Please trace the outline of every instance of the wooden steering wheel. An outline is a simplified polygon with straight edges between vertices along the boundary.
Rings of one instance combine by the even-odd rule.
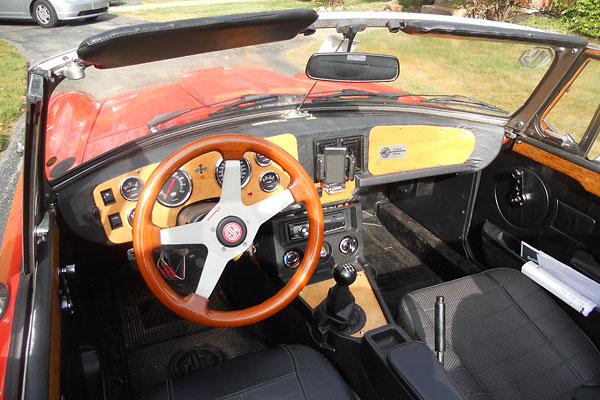
[[[133,246],[140,271],[146,283],[159,300],[174,312],[187,319],[205,325],[225,327],[248,325],[264,319],[278,312],[293,300],[309,280],[318,262],[323,238],[323,215],[320,200],[312,180],[301,165],[285,150],[261,138],[238,134],[222,134],[202,138],[186,145],[172,154],[159,164],[147,181],[137,203],[133,227]],[[209,308],[209,299],[228,261],[244,252],[253,242],[260,225],[294,202],[303,202],[307,209],[309,225],[308,242],[303,259],[291,280],[274,296],[255,306],[236,311],[216,311]],[[165,182],[179,168],[199,155],[217,150],[226,162],[220,200],[201,221],[171,228],[162,229],[152,222],[152,211],[158,195]],[[154,261],[153,250],[162,245],[203,244],[209,249],[203,270],[195,293],[182,297],[175,293],[162,277]],[[290,182],[286,190],[250,206],[244,205],[241,200],[240,173],[240,161],[246,151],[252,151],[270,158],[289,174]]]

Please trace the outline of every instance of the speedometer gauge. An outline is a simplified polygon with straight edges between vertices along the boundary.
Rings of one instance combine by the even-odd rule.
[[[248,182],[251,176],[251,166],[249,161],[247,157],[243,157],[240,163],[241,187],[244,187]],[[224,173],[225,169],[225,164],[221,157],[217,162],[215,170],[215,174],[218,184],[222,186]]]
[[[163,186],[158,196],[158,202],[163,205],[169,207],[176,207],[185,203],[191,195],[192,189],[192,181],[187,172],[182,169],[180,169],[173,173]]]
[[[136,201],[139,197],[144,185],[144,183],[139,177],[135,176],[128,176],[121,182],[120,186],[120,190],[121,194],[126,200],[131,201]]]

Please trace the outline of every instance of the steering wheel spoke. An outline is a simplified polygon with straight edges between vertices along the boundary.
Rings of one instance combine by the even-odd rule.
[[[290,190],[286,189],[286,190],[261,201],[250,206],[248,208],[253,218],[259,225],[265,222],[296,201]]]
[[[221,203],[241,203],[241,185],[240,160],[225,160],[225,166],[221,194]]]
[[[166,245],[207,244],[214,235],[210,231],[208,225],[203,221],[172,227],[160,229],[160,245]]]
[[[227,264],[231,259],[230,255],[226,255],[230,252],[223,252],[221,255],[218,250],[209,251],[205,261],[203,270],[195,293],[200,296],[207,299],[209,298],[217,284]]]

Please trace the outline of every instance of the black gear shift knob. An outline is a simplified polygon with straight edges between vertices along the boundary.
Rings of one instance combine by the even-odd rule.
[[[340,286],[345,286],[345,287],[349,286],[356,280],[357,272],[355,268],[352,264],[348,263],[341,263],[334,268],[333,272],[333,276],[336,282]]]

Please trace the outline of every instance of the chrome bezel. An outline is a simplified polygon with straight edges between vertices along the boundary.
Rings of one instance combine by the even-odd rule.
[[[189,190],[185,195],[183,199],[178,202],[174,204],[166,204],[159,198],[160,194],[160,191],[157,197],[157,201],[162,205],[166,207],[172,208],[177,207],[185,203],[190,197],[192,193],[193,189],[193,185],[192,180],[188,172],[181,168],[180,168],[171,175],[171,177],[177,173],[178,172],[182,172],[185,178],[188,180],[189,184]],[[162,188],[161,186],[161,190],[162,192]]]
[[[139,193],[142,193],[141,192],[145,184],[145,183],[139,176],[135,175],[130,175],[121,180],[121,181],[119,185],[119,190],[120,192],[122,197],[126,200],[131,202],[135,202],[139,199],[139,194],[138,195],[134,200],[134,198],[130,198],[124,193],[123,189],[123,185],[125,181],[131,178],[137,179],[141,182],[142,186]]]
[[[254,159],[257,165],[258,165],[262,167],[266,167],[272,164],[273,160],[267,157],[269,160],[269,162],[268,163],[264,163],[261,161],[259,161],[258,156],[259,153],[255,153],[254,155]],[[261,154],[261,156],[262,156],[264,157],[265,156]]]
[[[126,215],[127,221],[130,225],[132,228],[133,226],[134,215],[131,214],[134,214],[136,207],[133,207],[128,211]]]
[[[248,174],[246,178],[241,184],[240,188],[244,188],[248,183],[252,175],[252,166],[249,160],[245,155],[240,161],[242,162],[245,160],[246,164],[247,162],[248,170]],[[215,178],[220,187],[222,187],[222,182],[219,178],[218,174],[219,168],[222,162],[223,162],[223,158],[221,156],[217,161],[215,165]]]
[[[280,184],[280,178],[278,174],[274,171],[273,170],[269,170],[262,173],[259,178],[259,186],[264,192],[269,193],[273,192],[279,188]],[[274,173],[277,178],[277,185],[271,190],[267,190],[263,187],[262,183],[262,179],[267,173]]]

